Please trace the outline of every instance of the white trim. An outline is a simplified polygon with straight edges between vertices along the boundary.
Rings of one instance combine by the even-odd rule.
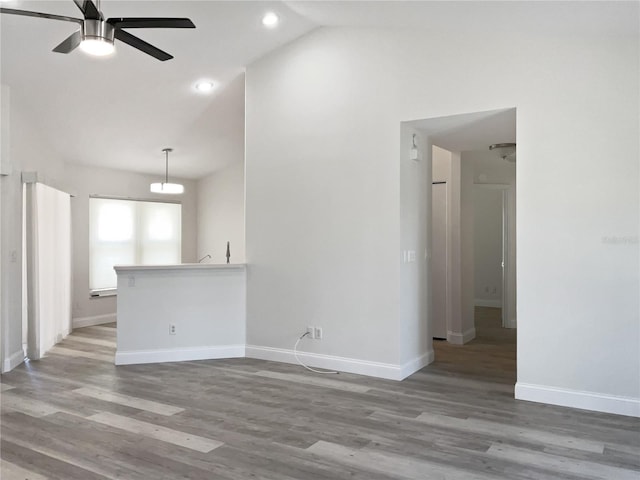
[[[502,301],[499,299],[475,299],[474,302],[475,306],[484,307],[502,308]]]
[[[434,350],[430,349],[429,351],[418,357],[402,365],[400,371],[401,376],[401,380],[406,378],[434,361]]]
[[[19,365],[24,362],[25,355],[23,350],[21,349],[7,358],[5,358],[2,367],[2,373],[8,372],[12,370]]]
[[[504,326],[504,328],[513,328],[513,329],[517,328],[517,323],[515,318],[508,318]]]
[[[90,290],[90,298],[103,297],[113,296],[117,296],[117,289],[118,288],[115,287],[111,288],[107,288]]]
[[[393,380],[401,380],[433,361],[433,352],[432,350],[402,365],[384,363],[306,352],[298,352],[298,357],[308,365],[315,367]],[[298,363],[295,358],[293,350],[251,345],[246,345],[246,357],[250,358],[294,364]]]
[[[448,331],[447,334],[447,341],[450,343],[460,345],[465,344],[472,340],[476,337],[476,332],[475,328],[471,328],[461,334],[456,332]]]
[[[116,322],[116,313],[108,314],[94,316],[74,318],[72,320],[72,329],[80,328],[84,327]]]
[[[127,351],[117,351],[115,355],[115,364],[120,365],[187,361],[232,358],[241,358],[245,356],[245,345],[224,345],[222,346],[205,346],[199,347]]]
[[[518,382],[515,386],[515,399],[581,409],[636,417],[640,417],[640,398],[627,397],[611,395],[575,390],[537,385]]]
[[[122,272],[137,273],[143,273],[148,271],[169,270],[167,271],[180,270],[246,270],[246,264],[242,263],[219,264],[195,263],[182,263],[180,264],[158,265],[118,265],[114,266],[115,271],[119,274]]]

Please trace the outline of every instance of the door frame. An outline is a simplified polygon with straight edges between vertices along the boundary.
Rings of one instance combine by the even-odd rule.
[[[450,203],[449,199],[450,191],[450,183],[448,180],[436,181],[431,181],[431,198],[430,200],[431,206],[433,201],[433,185],[445,185],[445,271],[445,336],[441,339],[448,341],[449,333],[451,330],[451,318],[452,312],[451,303],[452,301],[450,281],[451,283],[451,261],[450,257],[451,253],[450,238]],[[433,335],[433,296],[430,297],[430,313],[429,317],[431,322],[431,342],[435,337]],[[430,237],[428,241],[431,246],[431,258],[433,258],[432,244],[433,232],[433,218],[430,212],[431,219],[430,223],[431,233]],[[433,293],[432,271],[433,265],[433,259],[430,264],[429,270],[431,277],[429,281],[431,286],[431,292]]]

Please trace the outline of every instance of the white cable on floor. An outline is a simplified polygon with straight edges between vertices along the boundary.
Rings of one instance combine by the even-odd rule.
[[[294,355],[299,364],[308,370],[309,370],[315,373],[324,374],[339,374],[339,372],[337,371],[323,371],[312,368],[303,363],[299,358],[297,354],[297,347],[301,339],[302,339],[306,336],[309,335],[309,332],[305,332],[304,334],[299,337],[295,343],[294,348]]]

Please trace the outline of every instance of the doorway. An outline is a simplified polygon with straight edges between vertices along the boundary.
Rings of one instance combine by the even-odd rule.
[[[509,321],[508,308],[508,300],[510,285],[507,274],[510,266],[509,249],[509,194],[510,186],[502,184],[474,183],[473,189],[474,223],[473,239],[474,243],[474,307],[493,308],[500,309],[500,319],[502,328],[515,328],[515,324]]]
[[[423,200],[429,208],[412,207],[408,202],[402,230],[403,248],[421,250],[421,227],[412,222],[412,214],[424,211],[424,224],[427,240],[425,255],[424,273],[411,275],[411,265],[402,268],[407,271],[406,279],[426,277],[425,297],[427,305],[424,309],[407,306],[403,311],[412,313],[425,312],[422,318],[426,326],[416,334],[426,330],[429,344],[435,356],[435,365],[447,360],[478,365],[485,363],[482,358],[472,356],[487,354],[487,342],[490,336],[498,331],[492,327],[497,314],[497,330],[515,326],[516,287],[515,282],[515,163],[507,162],[489,149],[492,144],[516,142],[516,109],[506,109],[403,122],[401,131],[407,145],[424,153],[424,158],[428,172],[424,183],[413,180],[420,168],[415,166],[416,156],[409,156],[401,178],[402,199]],[[498,274],[497,279],[477,281],[483,291],[487,288],[494,301],[492,306],[475,305],[482,297],[476,294],[474,228],[474,191],[477,184],[496,184],[505,188],[497,191],[503,206],[498,221],[500,243],[496,246],[499,253],[497,262]],[[512,364],[515,373],[515,328],[505,333],[504,351],[499,356]],[[456,356],[449,356],[439,346],[446,346]],[[417,194],[418,188],[425,189],[426,195]],[[496,367],[507,372],[509,367]]]

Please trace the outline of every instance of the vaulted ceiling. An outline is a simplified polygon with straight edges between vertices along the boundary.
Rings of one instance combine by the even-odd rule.
[[[102,0],[100,7],[106,17],[190,17],[197,29],[152,29],[135,31],[136,35],[175,56],[172,60],[161,62],[126,45],[116,43],[116,54],[105,58],[93,58],[77,50],[67,55],[50,51],[78,27],[72,23],[9,15],[0,16],[1,42],[1,82],[10,87],[12,104],[21,110],[57,155],[67,161],[151,173],[161,173],[164,169],[162,147],[173,147],[171,174],[191,178],[198,178],[242,157],[244,126],[244,69],[248,64],[319,26],[418,28],[441,32],[443,41],[456,31],[481,33],[490,30],[508,34],[517,31],[617,34],[636,31],[638,18],[631,18],[623,26],[613,15],[618,2],[404,2],[400,1],[382,2],[319,1],[315,2],[231,1],[136,1]],[[3,7],[39,11],[79,18],[80,12],[72,0],[48,1],[0,0]],[[194,91],[195,82],[209,78],[217,84],[213,92],[205,96]],[[267,29],[260,22],[266,11],[276,12],[282,21],[276,29]]]

